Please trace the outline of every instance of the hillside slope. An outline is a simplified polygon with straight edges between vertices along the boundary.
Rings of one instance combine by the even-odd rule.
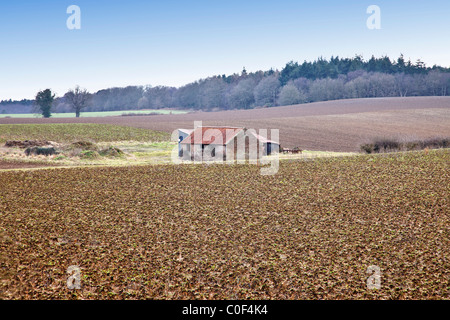
[[[340,100],[261,109],[223,111],[217,112],[200,112],[178,115],[161,115],[151,116],[55,119],[0,119],[0,124],[5,123],[101,123],[122,125],[170,132],[178,128],[192,128],[195,121],[203,121],[203,125],[213,125],[244,126],[248,128],[261,129],[280,129],[280,141],[283,146],[291,147],[298,146],[304,149],[330,151],[357,151],[360,144],[376,137],[419,138],[424,138],[436,136],[450,136],[450,97],[407,97],[405,98],[379,98]]]

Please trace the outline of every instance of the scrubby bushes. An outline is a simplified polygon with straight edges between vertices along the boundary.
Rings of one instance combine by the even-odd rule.
[[[53,155],[58,153],[56,149],[53,147],[40,147],[34,146],[36,147],[30,147],[25,150],[25,154],[28,156],[33,155],[43,155],[48,156]]]
[[[87,151],[98,151],[98,146],[94,143],[87,141],[79,141],[75,142],[65,146],[64,149],[65,153],[70,157],[91,158],[92,154],[93,153],[88,153],[86,154]]]
[[[100,149],[96,144],[89,142],[83,141],[79,141],[68,145],[65,149],[69,157],[79,157],[82,159],[97,159],[103,157],[122,157],[124,154],[124,152],[118,148],[111,146],[100,150]]]
[[[80,153],[80,158],[85,159],[96,159],[100,158],[100,156],[98,152],[94,150],[85,150]]]
[[[35,155],[43,155],[47,156],[51,155],[58,154],[59,156],[57,160],[62,160],[68,158],[73,158],[77,157],[81,159],[90,160],[99,159],[102,157],[118,158],[122,157],[126,154],[117,147],[111,146],[101,149],[94,143],[86,141],[78,141],[65,146],[60,150],[50,145],[45,147],[37,146],[28,147],[25,151],[26,156]]]
[[[101,156],[114,157],[120,157],[124,155],[124,152],[118,148],[111,146],[109,146],[109,147],[100,151],[99,153]]]
[[[374,151],[374,144],[363,144],[361,145],[360,146],[360,150],[369,154],[373,153]]]
[[[68,149],[73,149],[90,150],[97,151],[98,149],[97,145],[91,142],[87,141],[80,141],[72,143],[70,145],[65,148]]]
[[[39,146],[43,146],[50,145],[53,143],[48,141],[42,140],[23,140],[25,141],[19,140],[9,140],[5,142],[5,147],[7,147],[14,148],[12,147],[21,148],[25,148]]]
[[[425,140],[424,140],[420,146],[422,147],[420,148],[446,148],[450,147],[450,138],[433,138]]]
[[[421,150],[426,148],[429,149],[446,148],[450,147],[450,138],[440,138],[436,137],[423,140],[414,140],[400,141],[396,139],[390,138],[379,138],[374,140],[373,142],[360,145],[360,150],[369,154],[374,153],[404,151]]]

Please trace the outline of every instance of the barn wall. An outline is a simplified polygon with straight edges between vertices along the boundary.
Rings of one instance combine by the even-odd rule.
[[[226,160],[231,162],[232,161],[236,161],[240,162],[247,161],[256,161],[261,158],[262,154],[263,148],[262,144],[253,136],[248,136],[243,133],[240,133],[232,140],[227,144],[226,149]]]
[[[181,144],[180,147],[181,145],[182,154],[181,158],[184,160],[192,160],[191,157],[191,145],[189,144]]]
[[[179,157],[182,157],[183,159],[183,152],[184,154],[182,143],[181,145],[181,141],[185,139],[188,135],[189,137],[189,133],[183,132],[185,131],[178,130],[178,143]]]
[[[268,155],[276,153],[280,153],[279,152],[280,145],[276,143],[270,142],[268,143],[264,143],[263,145],[264,149],[263,151],[263,155]],[[271,146],[270,149],[270,153],[266,152],[268,151],[268,144],[272,145]]]
[[[210,145],[204,147],[203,154],[203,160],[208,161],[223,161],[226,150],[225,146],[221,145],[210,144]],[[214,155],[212,154],[212,150],[214,150]]]

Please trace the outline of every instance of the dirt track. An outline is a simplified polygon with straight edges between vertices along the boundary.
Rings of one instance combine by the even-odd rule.
[[[375,137],[418,138],[426,138],[436,136],[450,136],[450,97],[408,97],[406,98],[382,98],[341,100],[271,108],[233,111],[207,112],[199,112],[181,115],[167,115],[124,117],[38,119],[34,118],[24,119],[16,118],[0,119],[0,124],[9,123],[99,123],[123,125],[171,132],[178,128],[193,128],[193,121],[203,121],[203,125],[214,125],[243,126],[256,129],[280,129],[280,141],[283,146],[290,147],[298,146],[304,149],[330,151],[355,151],[359,149],[359,145]]]

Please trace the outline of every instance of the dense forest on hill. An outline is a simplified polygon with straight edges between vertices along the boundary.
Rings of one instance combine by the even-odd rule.
[[[410,96],[444,96],[449,94],[450,82],[450,69],[439,66],[428,67],[420,59],[415,62],[406,61],[403,55],[393,60],[386,56],[379,58],[372,56],[368,61],[359,56],[348,58],[332,57],[328,59],[320,58],[312,62],[288,62],[281,71],[277,70],[260,71],[248,73],[245,68],[241,72],[230,75],[216,75],[190,83],[178,88],[163,86],[132,86],[104,89],[92,94],[88,104],[84,111],[102,111],[168,108],[209,111],[277,106],[338,99],[355,98]],[[30,112],[33,100],[23,100],[19,101],[3,100],[0,104],[0,113],[19,113]],[[72,112],[64,96],[55,99],[53,112]]]

